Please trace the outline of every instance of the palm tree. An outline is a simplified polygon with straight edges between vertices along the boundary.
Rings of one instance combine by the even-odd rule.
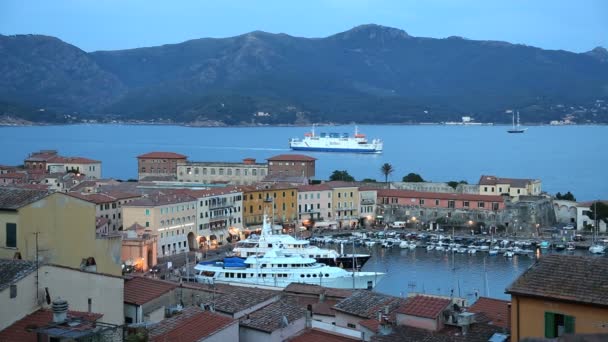
[[[392,165],[388,163],[384,163],[381,167],[381,172],[385,177],[385,183],[388,183],[388,176],[395,171]]]

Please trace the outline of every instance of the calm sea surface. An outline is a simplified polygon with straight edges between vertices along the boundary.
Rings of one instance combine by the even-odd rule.
[[[543,189],[551,193],[572,191],[580,201],[608,197],[608,182],[605,177],[608,166],[608,126],[531,126],[525,134],[506,134],[506,126],[359,126],[360,130],[370,138],[377,137],[384,139],[384,153],[380,155],[321,153],[307,153],[317,158],[317,178],[326,179],[335,169],[346,170],[358,179],[371,178],[382,180],[380,166],[387,162],[394,166],[396,172],[389,178],[396,181],[409,172],[419,173],[427,180],[438,181],[461,180],[476,184],[481,174],[493,174],[507,177],[540,178],[543,182]],[[70,126],[24,127],[0,127],[0,164],[21,164],[28,153],[41,149],[58,149],[63,155],[79,155],[101,160],[103,164],[103,176],[123,179],[136,178],[137,172],[136,155],[152,151],[172,151],[184,154],[194,161],[239,161],[246,157],[253,157],[261,161],[273,155],[288,152],[287,142],[290,137],[301,137],[309,129],[302,127],[289,127],[197,128],[173,126],[97,125],[74,125]],[[316,129],[318,131],[353,132],[355,126],[337,126]]]

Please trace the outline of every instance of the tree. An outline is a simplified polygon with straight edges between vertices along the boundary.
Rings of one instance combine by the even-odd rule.
[[[447,182],[448,185],[453,188],[456,189],[459,184],[468,184],[468,182],[463,180],[459,181],[451,181]]]
[[[388,176],[394,172],[394,169],[392,165],[388,163],[384,163],[381,167],[380,171],[385,177],[385,183],[388,183]]]
[[[353,177],[345,170],[339,171],[341,170],[334,170],[332,174],[329,179],[331,181],[347,181],[351,182],[355,181],[355,178]]]
[[[608,204],[605,203],[600,201],[597,201],[590,205],[590,210],[587,216],[594,220],[601,220],[605,222],[606,223],[608,223]]]
[[[425,180],[418,174],[414,173],[410,173],[403,177],[402,181],[405,182],[425,182]]]
[[[569,191],[568,192],[562,195],[559,191],[555,196],[556,199],[561,200],[576,201],[576,199],[573,194]]]
[[[377,181],[376,179],[366,178],[365,178],[360,182],[367,183],[376,183]]]

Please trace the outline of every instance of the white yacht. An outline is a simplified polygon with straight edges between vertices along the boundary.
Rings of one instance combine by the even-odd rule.
[[[263,286],[283,288],[292,283],[302,283],[319,285],[325,287],[351,289],[373,289],[382,278],[385,273],[347,271],[341,268],[329,266],[318,262],[314,259],[290,252],[285,249],[274,248],[263,255],[250,256],[244,260],[238,257],[227,258],[220,262],[201,262],[195,266],[195,275],[197,282],[210,284],[219,283],[224,283],[236,285]]]
[[[337,266],[348,269],[355,268],[361,268],[370,257],[370,254],[345,254],[343,245],[342,244],[340,253],[332,249],[323,249],[316,246],[312,246],[308,240],[299,240],[290,235],[284,234],[273,234],[267,215],[264,214],[262,230],[259,236],[252,235],[247,239],[238,242],[233,250],[234,255],[242,258],[246,258],[250,256],[263,254],[271,250],[276,247],[280,249],[286,249],[287,252],[300,254],[307,257],[316,259],[318,262],[333,266]]]

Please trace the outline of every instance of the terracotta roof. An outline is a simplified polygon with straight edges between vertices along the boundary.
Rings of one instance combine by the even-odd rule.
[[[481,313],[485,315],[489,320],[488,324],[499,326],[510,330],[509,306],[510,302],[509,301],[492,298],[484,297],[480,297],[474,304],[467,309],[467,311],[475,313]]]
[[[130,280],[125,279],[124,288],[124,302],[129,304],[142,305],[178,287],[178,284],[154,279],[141,277],[134,277]]]
[[[298,192],[303,192],[320,191],[324,191],[331,190],[331,187],[326,184],[318,184],[314,185],[304,185],[298,186]]]
[[[266,159],[269,161],[314,161],[318,159],[309,156],[298,154],[282,154],[280,155],[274,156]]]
[[[412,198],[434,199],[455,200],[481,201],[496,202],[504,202],[503,196],[488,195],[449,193],[421,192],[408,190],[390,189],[378,189],[377,194],[378,197],[389,197]]]
[[[322,287],[318,285],[311,284],[295,283],[290,283],[283,291],[288,293],[301,294],[309,294],[316,295],[325,294],[326,297],[331,297],[346,298],[352,295],[354,291],[353,290]]]
[[[378,311],[383,311],[388,307],[390,313],[396,309],[406,301],[405,299],[366,290],[355,291],[353,295],[341,301],[333,307],[335,310],[363,318],[371,318],[376,317]]]
[[[32,190],[20,188],[9,186],[0,187],[0,209],[4,209],[15,210],[29,204],[34,202],[48,195],[48,191]]]
[[[496,176],[482,175],[479,181],[479,185],[491,185],[504,184],[508,184],[513,187],[522,188],[526,187],[530,183],[536,180],[530,179],[503,178],[497,177]]]
[[[99,193],[88,193],[72,192],[68,192],[67,195],[92,203],[98,204],[115,202],[116,200],[115,198]]]
[[[197,198],[186,194],[180,193],[169,194],[161,193],[153,193],[148,196],[137,199],[128,203],[123,204],[123,207],[150,207],[159,206],[178,203],[193,202],[197,201]]]
[[[608,259],[588,256],[554,255],[548,255],[542,257],[507,288],[506,292],[514,296],[520,295],[537,297],[603,306],[608,306]]]
[[[238,321],[228,317],[207,311],[204,311],[195,306],[186,308],[179,314],[160,322],[149,329],[149,337],[151,342],[158,341],[177,341],[182,342],[197,341],[210,336],[224,329],[233,324],[237,324]]]
[[[0,259],[0,291],[1,291],[7,288],[12,284],[14,284],[31,273],[35,271],[36,267],[35,263],[31,261],[22,260],[6,259]]]
[[[240,323],[241,327],[250,328],[270,333],[282,328],[284,318],[286,318],[288,324],[304,317],[306,313],[306,310],[297,305],[294,301],[284,298],[266,306],[248,315],[248,319],[243,319]]]
[[[360,339],[357,339],[324,331],[315,329],[310,329],[302,331],[302,333],[286,341],[293,342],[347,342],[360,341]]]
[[[27,174],[22,172],[11,172],[13,173],[8,173],[0,174],[0,178],[4,178],[19,179],[25,179],[27,176]]]
[[[323,183],[333,189],[336,188],[354,187],[358,188],[359,184],[360,183],[355,182],[337,181],[330,181]]]
[[[379,329],[381,322],[376,318],[371,318],[369,319],[363,320],[358,322],[359,325],[375,333],[379,331]]]
[[[259,288],[250,288],[233,286],[225,291],[225,293],[215,300],[215,307],[216,311],[232,315],[260,304],[277,297],[280,293],[276,291],[257,289]]]
[[[151,152],[137,156],[138,159],[185,159],[188,157],[186,156],[181,154],[170,152]]]
[[[463,335],[460,327],[452,326],[447,326],[438,332],[407,326],[394,326],[391,334],[385,335],[378,334],[372,337],[370,341],[381,342],[487,342],[493,334],[503,332],[502,328],[481,323],[475,323],[470,325],[466,335]]]
[[[101,161],[91,159],[82,157],[69,157],[57,156],[53,156],[45,160],[48,162],[46,163],[67,164],[94,164],[101,163]]]
[[[449,299],[433,297],[421,295],[418,295],[410,298],[397,310],[398,313],[408,315],[426,318],[435,319],[448,307],[451,302]]]
[[[37,335],[35,332],[29,332],[28,329],[32,329],[42,328],[51,324],[53,315],[51,310],[47,309],[40,309],[22,318],[0,332],[0,341],[38,342]],[[66,330],[72,330],[76,329],[81,330],[86,330],[94,328],[88,322],[98,321],[103,316],[102,314],[73,311],[68,311],[67,318],[79,318],[85,321],[82,326],[66,327]],[[57,330],[63,330],[59,325]]]

